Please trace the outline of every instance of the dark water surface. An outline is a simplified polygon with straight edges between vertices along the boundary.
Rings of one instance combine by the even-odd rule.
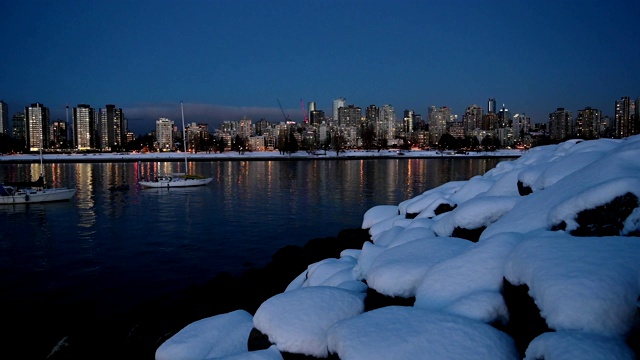
[[[209,186],[187,189],[142,189],[137,184],[138,178],[164,172],[184,172],[184,162],[44,164],[47,181],[56,186],[76,186],[77,194],[71,202],[0,206],[0,293],[3,318],[23,318],[38,322],[26,313],[37,313],[37,304],[47,304],[50,309],[82,303],[87,319],[100,319],[129,309],[135,304],[204,282],[222,272],[239,273],[248,267],[265,265],[276,250],[286,245],[301,245],[313,238],[335,236],[342,229],[360,227],[364,212],[375,205],[396,204],[448,181],[468,179],[492,169],[497,163],[509,159],[381,159],[359,160],[257,161],[219,161],[190,163],[190,172],[214,176],[214,180]],[[36,178],[40,171],[40,164],[1,164],[0,181]],[[130,184],[128,191],[108,191],[109,185]]]

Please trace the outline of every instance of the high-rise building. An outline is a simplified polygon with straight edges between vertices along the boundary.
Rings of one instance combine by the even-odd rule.
[[[440,139],[447,131],[448,126],[451,120],[451,109],[445,106],[438,108],[433,107],[430,111],[429,120],[430,143],[438,143]]]
[[[23,150],[26,143],[26,124],[25,117],[24,113],[19,112],[13,115],[12,122],[12,135],[14,139],[21,142],[23,146],[23,148],[15,150]]]
[[[58,149],[64,149],[68,147],[68,139],[67,135],[68,131],[67,126],[67,121],[58,120],[51,123],[51,133],[50,138],[52,139],[51,143],[53,148]]]
[[[158,151],[171,151],[173,147],[173,128],[174,122],[167,118],[159,118],[156,122],[156,135]]]
[[[498,115],[498,128],[504,128],[510,126],[512,121],[511,116],[509,111],[506,107],[504,103],[502,107],[499,111],[497,115]]]
[[[402,131],[407,137],[410,136],[413,131],[414,115],[414,111],[407,108],[404,112],[402,127]]]
[[[375,127],[376,125],[379,121],[379,109],[375,104],[374,106],[373,104],[368,106],[365,110],[365,122],[368,126]]]
[[[487,113],[491,114],[492,113],[496,113],[496,100],[493,98],[491,98],[488,100]]]
[[[332,121],[338,121],[339,115],[339,109],[346,106],[346,98],[341,98],[334,99],[333,102],[333,116]]]
[[[462,119],[463,126],[465,135],[471,135],[475,129],[479,129],[482,128],[482,120],[483,112],[481,107],[475,104],[472,104],[466,109]]]
[[[498,126],[499,122],[498,117],[496,113],[486,113],[488,114],[483,114],[482,119],[481,130],[488,131],[494,131],[498,129]]]
[[[339,126],[357,126],[360,124],[362,116],[362,112],[361,108],[353,105],[348,105],[347,107],[343,107],[339,108],[338,118],[338,122]]]
[[[89,150],[96,149],[96,136],[95,132],[96,126],[96,122],[95,109],[87,104],[78,104],[78,106],[73,108],[73,122],[74,144],[75,149],[80,150]]]
[[[325,114],[323,110],[319,110],[315,109],[311,111],[310,112],[310,124],[316,126],[317,126],[325,122]]]
[[[392,105],[386,104],[380,108],[379,113],[379,121],[380,125],[376,131],[376,135],[378,139],[392,140],[394,138],[395,126],[396,119],[395,116],[395,111]]]
[[[600,131],[599,127],[601,122],[601,112],[597,109],[593,109],[590,107],[585,107],[585,109],[579,110],[578,109],[577,114],[575,128],[575,133],[578,138],[587,139],[591,139],[599,137]]]
[[[245,117],[239,121],[238,132],[238,136],[243,139],[248,139],[252,134],[253,133],[252,120],[247,118]]]
[[[126,130],[122,108],[116,108],[114,104],[109,104],[99,110],[99,119],[100,139],[101,143],[100,146],[102,150],[109,151],[116,151],[122,149],[126,143]]]
[[[620,138],[625,138],[640,133],[638,121],[639,114],[638,111],[638,101],[630,99],[629,97],[623,97],[615,102],[615,137]]]
[[[571,112],[568,111],[563,108],[559,108],[554,112],[549,114],[549,124],[548,128],[549,134],[549,139],[554,140],[562,141],[573,134],[573,120]]]
[[[42,148],[44,149],[48,148],[49,142],[48,136],[49,132],[49,124],[50,116],[48,108],[39,103],[32,103],[29,107],[25,107],[26,137],[26,147],[31,151],[37,151]]]
[[[0,134],[9,135],[10,135],[9,122],[8,109],[8,105],[4,101],[0,100]]]
[[[514,140],[522,140],[524,134],[530,132],[531,126],[531,121],[529,116],[524,113],[515,114],[513,118],[513,124],[512,122],[513,130],[513,134]]]

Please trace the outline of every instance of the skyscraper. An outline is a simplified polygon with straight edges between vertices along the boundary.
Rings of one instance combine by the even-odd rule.
[[[26,142],[26,125],[25,116],[23,112],[19,112],[13,115],[12,122],[12,135],[14,139],[21,142],[22,148],[15,150],[23,150],[25,146]]]
[[[438,143],[443,134],[447,133],[447,128],[451,120],[451,109],[445,106],[436,109],[432,109],[429,116],[429,121],[430,143]]]
[[[491,98],[488,100],[487,113],[491,114],[492,113],[496,113],[496,100],[493,98]]]
[[[515,140],[522,140],[524,134],[529,132],[531,127],[531,120],[529,116],[523,113],[515,114],[513,118],[513,134]]]
[[[406,109],[404,112],[402,127],[402,132],[404,132],[406,136],[410,136],[413,131],[414,114],[414,110]]]
[[[0,100],[0,134],[9,135],[10,135],[9,128],[8,106],[4,101]]]
[[[321,124],[325,121],[325,114],[323,110],[319,110],[315,109],[311,111],[310,112],[310,124],[316,126],[320,125]]]
[[[79,104],[78,106],[73,108],[73,118],[74,140],[75,149],[80,150],[86,150],[95,149],[95,145],[96,141],[95,136],[95,111],[89,104]]]
[[[346,106],[346,99],[344,98],[338,98],[333,101],[333,122],[338,121],[339,115],[339,109]]]
[[[167,118],[159,118],[156,122],[156,137],[158,145],[158,151],[171,151],[173,147],[173,128],[174,122]]]
[[[339,108],[338,118],[338,122],[340,126],[358,126],[361,121],[362,113],[361,108],[353,105],[348,105],[347,107],[343,107]]]
[[[126,142],[126,129],[124,121],[123,113],[121,108],[116,108],[114,104],[109,104],[99,110],[100,127],[100,138],[101,142],[100,146],[102,150],[111,151],[115,151],[123,148]]]
[[[571,112],[567,111],[563,108],[558,108],[555,112],[549,114],[549,138],[553,140],[557,140],[561,141],[573,134],[573,120]]]
[[[511,116],[509,111],[506,107],[504,103],[502,107],[499,111],[498,114],[498,128],[504,128],[510,125],[512,121]]]
[[[378,139],[383,139],[390,140],[394,138],[395,124],[395,111],[392,105],[386,104],[380,108],[379,113],[379,120],[381,125],[378,129],[380,133],[376,134]]]
[[[483,112],[480,106],[476,105],[477,104],[472,104],[466,109],[462,119],[465,135],[471,135],[475,129],[479,129],[482,128],[482,120]]]
[[[25,107],[26,143],[27,149],[31,151],[37,151],[42,148],[48,148],[49,140],[47,135],[49,134],[49,123],[50,117],[48,108],[39,103],[32,103],[29,107]]]
[[[57,120],[59,121],[54,121],[51,125],[51,135],[52,147],[58,149],[62,149],[67,148],[68,144],[67,131],[67,121]]]
[[[627,97],[623,97],[615,102],[615,137],[620,138],[628,137],[640,133],[638,121],[638,102]]]
[[[599,137],[600,132],[599,128],[601,120],[601,114],[599,110],[588,107],[584,107],[586,109],[578,110],[576,120],[575,132],[577,137],[584,139],[591,139]]]

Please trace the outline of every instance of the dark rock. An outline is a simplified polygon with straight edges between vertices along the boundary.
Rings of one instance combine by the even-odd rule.
[[[365,312],[388,306],[412,306],[415,302],[415,297],[408,298],[398,297],[393,297],[381,294],[374,289],[368,288],[364,304],[365,306]]]
[[[435,216],[437,216],[444,213],[449,212],[453,210],[457,207],[457,204],[442,203],[438,205],[434,211]]]
[[[566,230],[566,227],[567,225],[565,221],[562,221],[558,224],[554,225],[549,229],[552,231],[562,231]]]
[[[610,202],[592,209],[584,210],[577,214],[577,218],[578,228],[570,232],[575,236],[615,236],[619,235],[624,226],[624,222],[628,216],[632,213],[634,209],[638,207],[638,197],[631,193],[626,194],[615,198]]]
[[[517,184],[518,191],[521,196],[526,196],[532,193],[534,192],[530,186],[526,186],[520,181],[518,181]]]
[[[310,360],[317,359],[319,358],[313,356],[300,354],[291,353],[285,352],[281,352],[281,354],[284,360]],[[331,354],[327,357],[322,359],[326,359],[339,360],[339,356]]]
[[[273,345],[268,338],[269,337],[257,329],[253,328],[249,334],[248,343],[248,351],[255,351],[268,349],[269,347]]]
[[[530,342],[535,338],[543,333],[551,331],[547,325],[545,319],[541,317],[540,312],[534,301],[529,295],[529,289],[526,284],[515,286],[504,279],[503,284],[503,296],[509,312],[509,322],[504,326],[503,331],[511,336],[514,339],[517,349],[523,357]]]
[[[406,213],[405,216],[406,219],[415,219],[419,213]]]
[[[636,359],[640,359],[640,321],[636,321],[635,324],[629,333],[626,340],[627,345],[634,351]],[[640,319],[640,305],[637,308],[637,312],[636,319]],[[638,304],[640,304],[640,297],[638,299]]]
[[[579,212],[576,217],[576,222],[578,223],[578,227],[569,233],[574,236],[590,237],[613,236],[619,236],[624,226],[624,223],[628,216],[639,206],[638,197],[630,192],[615,198],[608,203],[591,209],[587,209]],[[550,227],[552,231],[565,230],[567,224],[563,221]],[[638,236],[635,231],[629,236]]]
[[[465,239],[474,242],[478,242],[479,238],[482,233],[486,228],[486,226],[484,226],[477,228],[473,229],[469,229],[457,227],[452,232],[451,236],[454,237]]]

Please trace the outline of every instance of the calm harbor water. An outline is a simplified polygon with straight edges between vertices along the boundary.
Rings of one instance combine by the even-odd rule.
[[[360,227],[364,212],[373,206],[398,203],[448,181],[468,179],[491,169],[502,159],[381,159],[359,160],[257,161],[218,161],[189,163],[190,172],[215,176],[210,186],[187,189],[143,189],[136,185],[138,178],[164,172],[184,172],[184,162],[111,163],[72,163],[44,165],[47,181],[56,186],[72,186],[77,188],[76,197],[70,202],[43,204],[0,206],[0,293],[3,317],[21,316],[20,312],[29,312],[31,307],[46,304],[51,308],[81,304],[96,311],[85,314],[88,318],[108,317],[143,301],[194,285],[202,284],[220,272],[238,273],[250,266],[264,266],[276,250],[286,245],[302,245],[312,238],[334,236],[342,229]],[[40,171],[40,164],[1,164],[0,181],[36,178]],[[128,191],[109,191],[109,185],[130,184]]]

